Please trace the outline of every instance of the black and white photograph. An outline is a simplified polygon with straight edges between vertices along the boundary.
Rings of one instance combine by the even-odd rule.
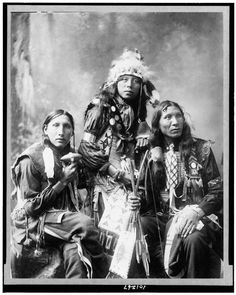
[[[3,93],[3,258],[3,285],[6,292],[167,292],[185,291],[204,292],[233,291],[234,224],[233,159],[233,51],[234,4],[226,3],[126,3],[20,3],[3,3]]]

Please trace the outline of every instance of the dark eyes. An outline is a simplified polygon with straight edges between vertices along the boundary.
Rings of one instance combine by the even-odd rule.
[[[140,84],[140,79],[136,78],[132,78],[131,82],[135,84]],[[131,79],[127,77],[122,77],[122,79],[121,77],[119,81],[127,82]]]
[[[69,129],[71,129],[72,128],[70,124],[63,124],[63,127]],[[56,128],[60,127],[60,124],[58,123],[54,123],[52,126]]]
[[[164,116],[164,119],[170,120],[173,116],[174,117],[177,119],[182,119],[182,115],[180,114],[175,114],[177,115],[172,116],[174,115],[168,115]]]
[[[139,79],[135,79],[131,82],[138,84],[140,84],[140,80]]]
[[[182,114],[177,114],[176,117],[177,118],[179,119],[183,117]]]

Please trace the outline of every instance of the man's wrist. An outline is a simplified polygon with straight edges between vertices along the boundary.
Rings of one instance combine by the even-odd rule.
[[[53,187],[53,188],[56,193],[60,193],[67,185],[67,182],[65,181],[59,180]]]
[[[199,220],[200,219],[205,215],[205,214],[203,210],[199,207],[195,208],[192,208],[192,209],[197,215]]]
[[[196,210],[197,210],[200,217],[201,219],[204,215],[205,217],[205,212],[199,207],[197,207]]]

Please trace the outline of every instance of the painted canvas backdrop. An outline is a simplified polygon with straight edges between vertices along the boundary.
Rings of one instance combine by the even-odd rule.
[[[76,144],[78,145],[82,135],[84,112],[88,103],[99,90],[99,88],[105,80],[112,60],[120,55],[125,47],[130,49],[137,48],[142,52],[146,63],[155,74],[152,81],[160,93],[161,100],[168,99],[177,101],[190,114],[192,123],[195,128],[193,132],[196,136],[214,141],[213,149],[221,172],[222,171],[223,135],[223,26],[222,13],[206,12],[191,12],[187,13],[175,12],[143,12],[139,10],[131,12],[108,12],[100,10],[91,11],[49,12],[12,13],[12,36],[16,36],[11,40],[13,68],[14,69],[14,58],[20,60],[20,71],[18,64],[12,72],[13,77],[12,82],[12,100],[18,100],[22,110],[19,115],[26,113],[38,135],[41,131],[35,127],[41,125],[47,113],[57,108],[67,109],[74,116],[76,124]],[[148,105],[148,123],[154,110]],[[12,108],[12,117],[18,115]],[[25,128],[21,126],[13,129],[19,134],[18,128]],[[27,136],[33,140],[35,134]]]

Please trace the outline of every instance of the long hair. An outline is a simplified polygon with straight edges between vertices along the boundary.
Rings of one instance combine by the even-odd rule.
[[[117,83],[122,75],[129,75],[137,77],[141,80],[139,95],[135,99],[130,101],[125,102],[130,105],[134,111],[135,118],[133,128],[140,121],[145,121],[147,114],[146,102],[147,103],[148,99],[154,107],[159,101],[159,94],[155,87],[150,80],[154,74],[144,62],[144,58],[141,52],[136,48],[134,50],[130,50],[124,47],[123,53],[116,59],[112,61],[111,66],[108,73],[108,77],[100,89],[99,93],[95,96],[95,100],[97,97],[101,102],[99,106],[99,112],[102,113],[103,109],[103,104],[107,103],[117,95]],[[85,112],[84,120],[86,120],[87,112],[94,106],[92,101],[88,106]]]
[[[178,140],[177,139],[177,143],[179,147],[180,154],[182,159],[187,160],[187,159],[190,155],[191,150],[193,143],[193,138],[191,133],[191,129],[188,123],[186,122],[184,112],[182,108],[179,104],[173,101],[167,100],[160,102],[153,116],[151,126],[151,131],[150,142],[151,146],[159,146],[163,148],[164,148],[164,136],[161,131],[160,128],[159,123],[164,110],[168,108],[169,106],[173,106],[179,109],[183,117],[184,121],[182,134]]]
[[[137,128],[139,122],[145,121],[145,120],[147,116],[147,110],[146,105],[147,101],[151,98],[147,95],[147,91],[144,91],[143,86],[144,88],[144,84],[141,80],[140,89],[140,91],[136,98],[130,101],[124,101],[131,106],[134,112],[134,121],[132,125],[131,129],[134,133]],[[104,117],[106,117],[106,112],[108,112],[108,109],[103,107],[106,105],[110,103],[116,97],[117,93],[117,82],[108,86],[105,84],[102,86],[99,92],[95,97],[94,100],[98,99],[99,103],[98,104],[97,114],[99,113],[101,114],[96,117],[98,117],[98,121],[95,125],[100,125],[104,121]],[[89,110],[93,108],[94,104],[93,99],[88,105],[85,111],[84,117],[84,121],[86,120]]]
[[[73,132],[73,136],[74,134],[74,121],[73,117],[70,113],[66,111],[61,109],[56,109],[58,110],[53,111],[47,115],[47,116],[43,123],[42,128],[43,143],[46,145],[48,145],[50,142],[48,136],[46,135],[44,130],[52,120],[59,116],[63,115],[67,116],[72,126]],[[70,146],[70,142],[68,145]]]
[[[144,122],[147,116],[147,112],[146,103],[148,99],[149,99],[144,90],[144,84],[142,80],[140,80],[140,89],[138,94],[137,97],[131,100],[125,100],[126,103],[131,106],[134,112],[135,118],[136,119]],[[115,97],[118,93],[117,86],[117,82],[116,84],[115,91]]]

